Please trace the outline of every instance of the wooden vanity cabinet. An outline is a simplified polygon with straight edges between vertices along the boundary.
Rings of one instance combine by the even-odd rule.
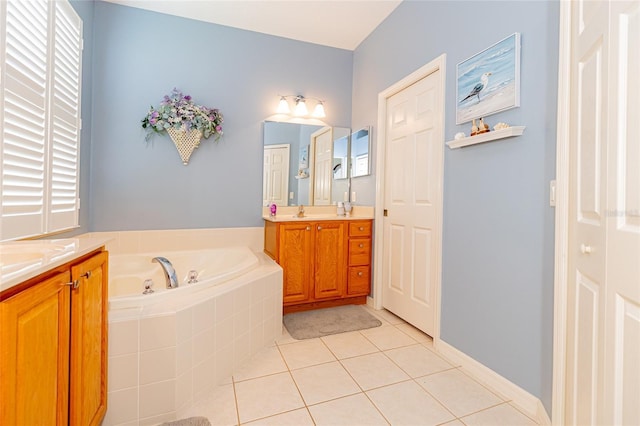
[[[348,270],[347,293],[349,296],[362,295],[368,295],[370,291],[370,273],[371,269],[372,225],[371,221],[354,221],[349,223],[349,243]]]
[[[108,255],[106,251],[100,251],[67,264],[25,282],[0,294],[0,396],[0,424],[13,425],[47,424],[68,425],[99,425],[106,413],[107,379],[107,301],[108,294],[107,265]]]
[[[370,287],[371,231],[371,220],[329,220],[325,221],[265,222],[265,252],[283,267],[283,304],[285,313],[347,304],[365,304]]]

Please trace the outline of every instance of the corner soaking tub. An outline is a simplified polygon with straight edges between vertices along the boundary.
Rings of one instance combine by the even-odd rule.
[[[244,274],[257,267],[259,263],[255,253],[246,247],[213,248],[212,249],[155,253],[125,254],[111,256],[110,261],[109,303],[112,310],[131,308],[140,308],[158,303],[169,298],[183,297],[223,283]],[[156,256],[161,256],[169,260],[175,269],[179,284],[178,288],[168,289],[164,272],[160,264],[152,261]],[[145,286],[145,281],[150,279],[153,283],[152,293],[144,294]],[[189,271],[195,271],[197,282],[188,285]]]
[[[109,355],[108,408],[103,425],[138,424],[156,424],[185,416],[193,405],[210,393],[216,385],[230,379],[231,375],[261,349],[272,344],[282,334],[282,269],[262,252],[255,252],[245,246],[194,250],[115,254],[110,259]],[[166,289],[165,275],[160,264],[151,261],[156,256],[166,257],[176,269],[179,288]],[[184,284],[191,269],[198,273],[198,283]],[[146,279],[152,279],[154,293],[142,294]]]

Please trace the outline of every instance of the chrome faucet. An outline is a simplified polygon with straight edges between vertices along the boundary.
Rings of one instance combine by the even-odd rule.
[[[160,264],[165,274],[166,284],[167,289],[177,288],[179,284],[178,281],[175,269],[174,268],[169,260],[163,257],[154,257],[152,261]]]

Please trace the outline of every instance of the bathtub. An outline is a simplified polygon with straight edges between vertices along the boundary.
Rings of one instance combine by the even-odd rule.
[[[227,247],[192,250],[171,250],[135,252],[111,251],[109,267],[109,347],[108,410],[102,425],[157,424],[186,416],[198,401],[208,397],[218,384],[230,382],[230,377],[255,354],[273,342],[282,332],[282,269],[261,251],[247,247]],[[179,288],[166,289],[164,272],[159,264],[150,262],[155,255],[165,257],[174,264],[179,282]],[[198,283],[184,284],[190,270],[198,271]],[[143,295],[145,279],[152,279],[154,293]],[[151,242],[142,240],[140,245],[153,246]]]
[[[199,250],[190,250],[134,254],[114,255],[110,257],[109,272],[110,276],[109,289],[109,306],[111,310],[142,308],[173,298],[182,298],[223,283],[242,275],[257,267],[259,263],[257,256],[247,247],[230,247]],[[172,263],[179,281],[179,288],[167,289],[165,275],[160,264],[152,261],[155,256],[161,256],[166,258]],[[145,287],[145,281],[150,279],[153,283],[153,293],[143,294]],[[197,274],[197,283],[188,284],[190,270]]]

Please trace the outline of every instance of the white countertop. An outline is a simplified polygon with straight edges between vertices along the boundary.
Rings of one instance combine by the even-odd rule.
[[[264,215],[263,216],[264,221],[277,222],[300,222],[323,221],[350,220],[370,220],[374,218],[366,215],[339,216],[335,214],[321,215],[311,215],[300,217],[293,215],[277,214],[276,216]]]
[[[109,238],[67,238],[67,239],[12,241],[0,243],[0,292],[10,288],[18,284],[89,253],[105,245]]]
[[[297,217],[298,206],[286,206],[284,207],[278,207],[276,216],[270,216],[270,211],[268,207],[264,207],[262,213],[262,217],[265,221],[276,222],[300,222],[323,221],[350,220],[369,220],[374,219],[374,209],[370,206],[354,206],[350,216],[337,216],[336,206],[304,206],[304,217]]]

